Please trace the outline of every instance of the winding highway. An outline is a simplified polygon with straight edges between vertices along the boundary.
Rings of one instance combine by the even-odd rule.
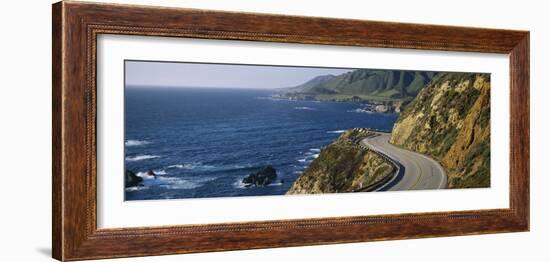
[[[419,190],[430,189],[439,189],[446,188],[447,182],[447,176],[444,170],[438,162],[422,154],[397,147],[389,143],[390,134],[386,133],[376,132],[375,134],[363,139],[360,143],[364,146],[385,156],[394,162],[398,166],[398,170],[394,177],[376,189],[375,191]]]

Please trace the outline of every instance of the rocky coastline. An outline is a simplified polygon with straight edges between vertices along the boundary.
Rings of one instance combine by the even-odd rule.
[[[448,188],[465,188],[490,187],[490,74],[462,73],[441,73],[431,83],[421,90],[416,99],[402,112],[393,129],[390,142],[395,145],[427,155],[439,161],[448,172]]]
[[[379,184],[392,176],[396,170],[396,166],[378,153],[370,150],[360,144],[361,140],[373,134],[370,130],[362,128],[354,128],[345,132],[334,142],[321,150],[319,155],[293,184],[286,194],[308,194],[331,193],[359,192],[370,191],[374,189],[373,185]]]
[[[418,96],[409,103],[398,106],[400,115],[392,130],[390,143],[397,146],[432,157],[438,161],[448,173],[447,188],[457,188],[488,187],[490,183],[490,75],[471,73],[439,73],[433,77],[430,83],[420,90]],[[293,184],[287,194],[329,193],[342,192],[355,192],[362,186],[372,184],[391,173],[392,165],[380,155],[370,150],[361,151],[352,146],[357,139],[357,128],[347,131],[333,143],[322,150],[320,155]],[[376,106],[364,109],[367,112],[381,112],[387,109]]]

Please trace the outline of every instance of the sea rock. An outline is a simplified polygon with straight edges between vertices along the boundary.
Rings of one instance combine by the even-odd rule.
[[[255,173],[250,174],[242,179],[242,183],[247,187],[249,187],[253,185],[258,186],[264,186],[268,185],[273,182],[277,177],[276,169],[271,166],[267,166]]]
[[[133,171],[129,170],[126,170],[125,177],[125,187],[130,187],[141,186],[143,181],[143,178],[136,175]]]
[[[157,175],[151,170],[150,169],[147,173],[148,176],[150,176],[154,177],[155,180],[157,177]]]

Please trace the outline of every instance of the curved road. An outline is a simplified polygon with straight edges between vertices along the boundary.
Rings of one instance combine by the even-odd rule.
[[[447,176],[444,170],[438,162],[424,155],[411,151],[397,147],[389,143],[390,133],[377,133],[362,140],[361,144],[372,150],[382,154],[394,161],[399,168],[399,172],[390,180],[374,191],[418,190],[427,189],[437,189],[446,188],[447,180]]]

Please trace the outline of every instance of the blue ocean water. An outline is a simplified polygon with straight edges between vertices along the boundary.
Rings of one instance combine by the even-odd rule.
[[[397,118],[397,114],[363,113],[353,111],[361,106],[357,103],[275,100],[270,98],[272,91],[267,90],[198,88],[137,88],[127,87],[125,93],[125,166],[145,179],[142,187],[125,188],[126,200],[168,199],[241,196],[278,195],[285,194],[295,180],[319,153],[320,149],[334,141],[346,128],[365,127],[390,130]],[[277,170],[278,182],[265,187],[245,187],[240,181],[245,176],[267,165],[271,165]],[[157,174],[157,178],[146,176],[147,170],[152,170]]]

